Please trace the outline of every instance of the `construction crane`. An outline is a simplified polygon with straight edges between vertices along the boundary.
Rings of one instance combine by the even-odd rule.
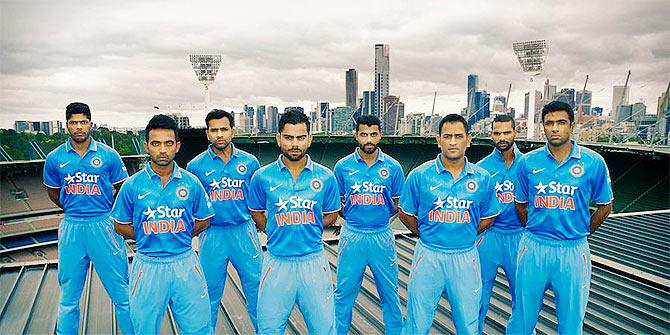
[[[423,122],[423,125],[421,133],[422,136],[426,134],[426,132],[431,130],[434,122],[434,118],[433,120],[435,110],[436,98],[437,93],[435,90],[434,95],[434,97],[432,105],[432,108],[430,116],[430,121],[428,125],[428,129],[426,129],[426,122]]]
[[[589,77],[587,73],[586,77],[578,107],[578,110],[577,123],[582,123],[583,121],[583,114],[584,116],[583,109],[583,103],[585,95],[587,85]]]
[[[506,114],[507,112],[507,108],[510,95],[510,91],[511,91],[512,84],[510,83],[509,85],[507,94],[504,105],[504,110]]]

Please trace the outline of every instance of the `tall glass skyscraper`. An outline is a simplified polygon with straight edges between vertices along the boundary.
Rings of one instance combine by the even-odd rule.
[[[467,117],[471,117],[476,110],[474,107],[475,103],[474,96],[478,89],[478,75],[474,74],[470,74],[467,78]]]
[[[357,109],[358,98],[357,93],[358,89],[357,72],[355,69],[349,69],[346,73],[345,80],[346,106],[350,107],[354,109]]]
[[[384,121],[384,100],[389,94],[389,77],[390,73],[389,60],[390,46],[386,44],[375,44],[375,95],[374,114]]]

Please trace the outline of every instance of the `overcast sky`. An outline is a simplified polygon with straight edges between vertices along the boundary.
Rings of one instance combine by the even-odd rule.
[[[51,1],[0,1],[0,128],[12,128],[14,120],[64,120],[64,107],[71,101],[84,101],[92,107],[94,122],[119,126],[144,126],[158,105],[162,111],[204,109],[203,88],[197,81],[188,59],[189,53],[215,53],[223,55],[222,67],[211,90],[213,106],[240,112],[244,104],[313,107],[320,101],[328,101],[334,106],[345,104],[345,71],[350,68],[358,69],[359,91],[373,89],[374,43],[390,44],[390,92],[406,103],[406,113],[431,112],[433,92],[437,90],[436,113],[459,112],[466,103],[466,77],[470,72],[480,75],[480,88],[495,94],[506,94],[509,83],[513,83],[509,105],[523,111],[523,93],[529,87],[511,47],[515,41],[543,38],[548,40],[549,52],[544,74],[555,86],[581,89],[586,75],[590,75],[587,89],[593,91],[593,104],[611,109],[612,85],[623,85],[630,68],[631,103],[643,100],[649,111],[656,111],[657,101],[670,79],[670,0],[645,1],[474,1],[256,1],[176,2],[154,1]],[[188,111],[192,125],[204,125],[204,111]]]

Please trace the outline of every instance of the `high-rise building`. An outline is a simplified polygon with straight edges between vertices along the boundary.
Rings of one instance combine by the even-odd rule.
[[[189,119],[189,117],[185,116],[183,116],[179,113],[172,113],[167,115],[169,116],[175,120],[179,129],[186,129],[190,128]]]
[[[321,130],[328,132],[332,131],[332,112],[330,111],[329,102],[321,102],[319,103],[318,104],[318,109],[320,116],[321,126]]]
[[[276,106],[268,106],[267,109],[267,128],[269,133],[277,133],[278,131],[278,122],[279,118],[278,109]]]
[[[246,117],[245,120],[246,124],[244,125],[248,132],[254,132],[258,129],[256,125],[255,112],[254,107],[249,105],[244,105],[243,110],[244,113]]]
[[[332,116],[332,127],[331,133],[338,133],[342,134],[347,133],[351,134],[353,123],[353,114],[356,110],[348,106],[342,106],[331,110]]]
[[[32,122],[30,121],[15,121],[14,124],[14,129],[17,133],[24,132],[28,132],[32,131]]]
[[[621,119],[618,115],[619,106],[627,105],[629,104],[630,88],[629,86],[622,86],[615,85],[613,88],[612,107],[610,115],[614,121]]]
[[[543,106],[542,92],[535,90],[535,106],[533,114],[535,115],[534,122],[536,126],[541,120],[541,110]],[[526,91],[524,99],[524,113],[523,117],[527,119],[529,118],[529,92]]]
[[[469,116],[468,120],[468,124],[471,125],[475,124],[478,121],[490,117],[490,94],[485,91],[480,92],[475,92],[473,99],[474,105],[473,110],[473,114]]]
[[[646,105],[642,102],[639,102],[632,104],[631,115],[631,120],[634,122],[639,122],[645,117],[646,113]]]
[[[553,99],[555,100],[563,102],[569,104],[573,110],[574,112],[575,108],[575,89],[573,88],[563,88],[558,95]]]
[[[497,115],[501,114],[505,114],[507,113],[505,105],[506,100],[506,96],[495,96],[491,111],[492,114]]]
[[[555,85],[551,85],[549,84],[549,80],[547,79],[543,88],[542,96],[543,96],[545,103],[545,104],[549,102],[554,100],[556,98],[557,86]]]
[[[303,107],[295,106],[291,106],[289,107],[285,107],[284,109],[284,113],[286,113],[290,111],[293,111],[298,112],[304,114],[304,109]]]
[[[470,74],[467,78],[467,115],[468,119],[475,111],[474,106],[475,103],[474,100],[474,96],[478,89],[478,75],[474,74]]]
[[[399,97],[388,95],[384,100],[384,106],[386,106],[386,112],[384,115],[384,119],[382,119],[382,131],[386,134],[391,135],[395,134],[398,129],[399,122],[404,118],[404,103],[400,102]]]
[[[375,91],[363,91],[363,96],[361,106],[361,115],[374,114],[375,114]]]
[[[345,82],[346,105],[354,109],[358,108],[357,103],[358,105],[358,95],[357,97],[358,88],[357,71],[353,68],[346,71]]]
[[[575,116],[579,113],[581,106],[582,115],[591,115],[591,110],[592,92],[588,90],[584,91],[579,90],[575,94]]]
[[[656,114],[657,118],[658,126],[657,125],[658,132],[657,136],[664,142],[662,143],[667,143],[668,134],[670,131],[670,99],[669,94],[663,93],[658,99],[657,110]]]
[[[384,100],[389,94],[389,83],[390,69],[389,62],[390,46],[386,44],[375,44],[375,97],[374,114],[380,118],[384,123],[384,113],[386,112],[384,104]]]
[[[256,111],[256,126],[259,132],[262,133],[266,132],[267,128],[266,113],[266,106],[264,105],[258,105]]]

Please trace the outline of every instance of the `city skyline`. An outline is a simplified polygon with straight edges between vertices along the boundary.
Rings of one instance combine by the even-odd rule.
[[[318,102],[329,101],[333,107],[345,105],[345,70],[352,68],[357,70],[359,98],[366,91],[374,91],[374,44],[390,45],[390,95],[400,96],[405,106],[405,113],[430,113],[434,92],[437,91],[436,114],[458,113],[466,106],[467,74],[478,74],[480,90],[486,90],[491,96],[506,95],[508,84],[513,83],[508,106],[520,113],[524,108],[524,94],[529,88],[510,45],[515,41],[546,37],[550,48],[544,73],[554,86],[581,90],[586,73],[590,76],[588,90],[593,93],[591,106],[601,106],[607,115],[611,109],[613,85],[624,85],[627,71],[631,70],[629,104],[643,99],[649,113],[656,110],[657,98],[665,91],[670,72],[670,29],[665,19],[670,6],[666,1],[649,1],[632,4],[564,2],[559,9],[533,2],[509,3],[462,2],[446,4],[436,2],[408,5],[402,2],[391,2],[379,9],[380,2],[351,2],[349,6],[303,2],[269,5],[257,11],[252,4],[227,4],[213,3],[208,6],[190,6],[173,3],[149,2],[130,3],[123,7],[103,2],[1,2],[0,99],[0,128],[12,128],[14,120],[63,120],[66,103],[77,100],[91,104],[94,122],[122,127],[143,125],[156,111],[152,106],[160,106],[160,112],[180,112],[189,116],[194,127],[204,125],[205,110],[194,112],[189,107],[203,105],[202,87],[195,78],[188,59],[189,53],[214,53],[223,55],[220,72],[210,89],[212,106],[240,112],[244,105],[301,106],[310,111]],[[514,21],[500,15],[514,11]],[[300,20],[286,18],[287,13],[294,13]],[[255,20],[246,20],[247,13],[254,13]],[[436,5],[445,10],[434,11]]]

